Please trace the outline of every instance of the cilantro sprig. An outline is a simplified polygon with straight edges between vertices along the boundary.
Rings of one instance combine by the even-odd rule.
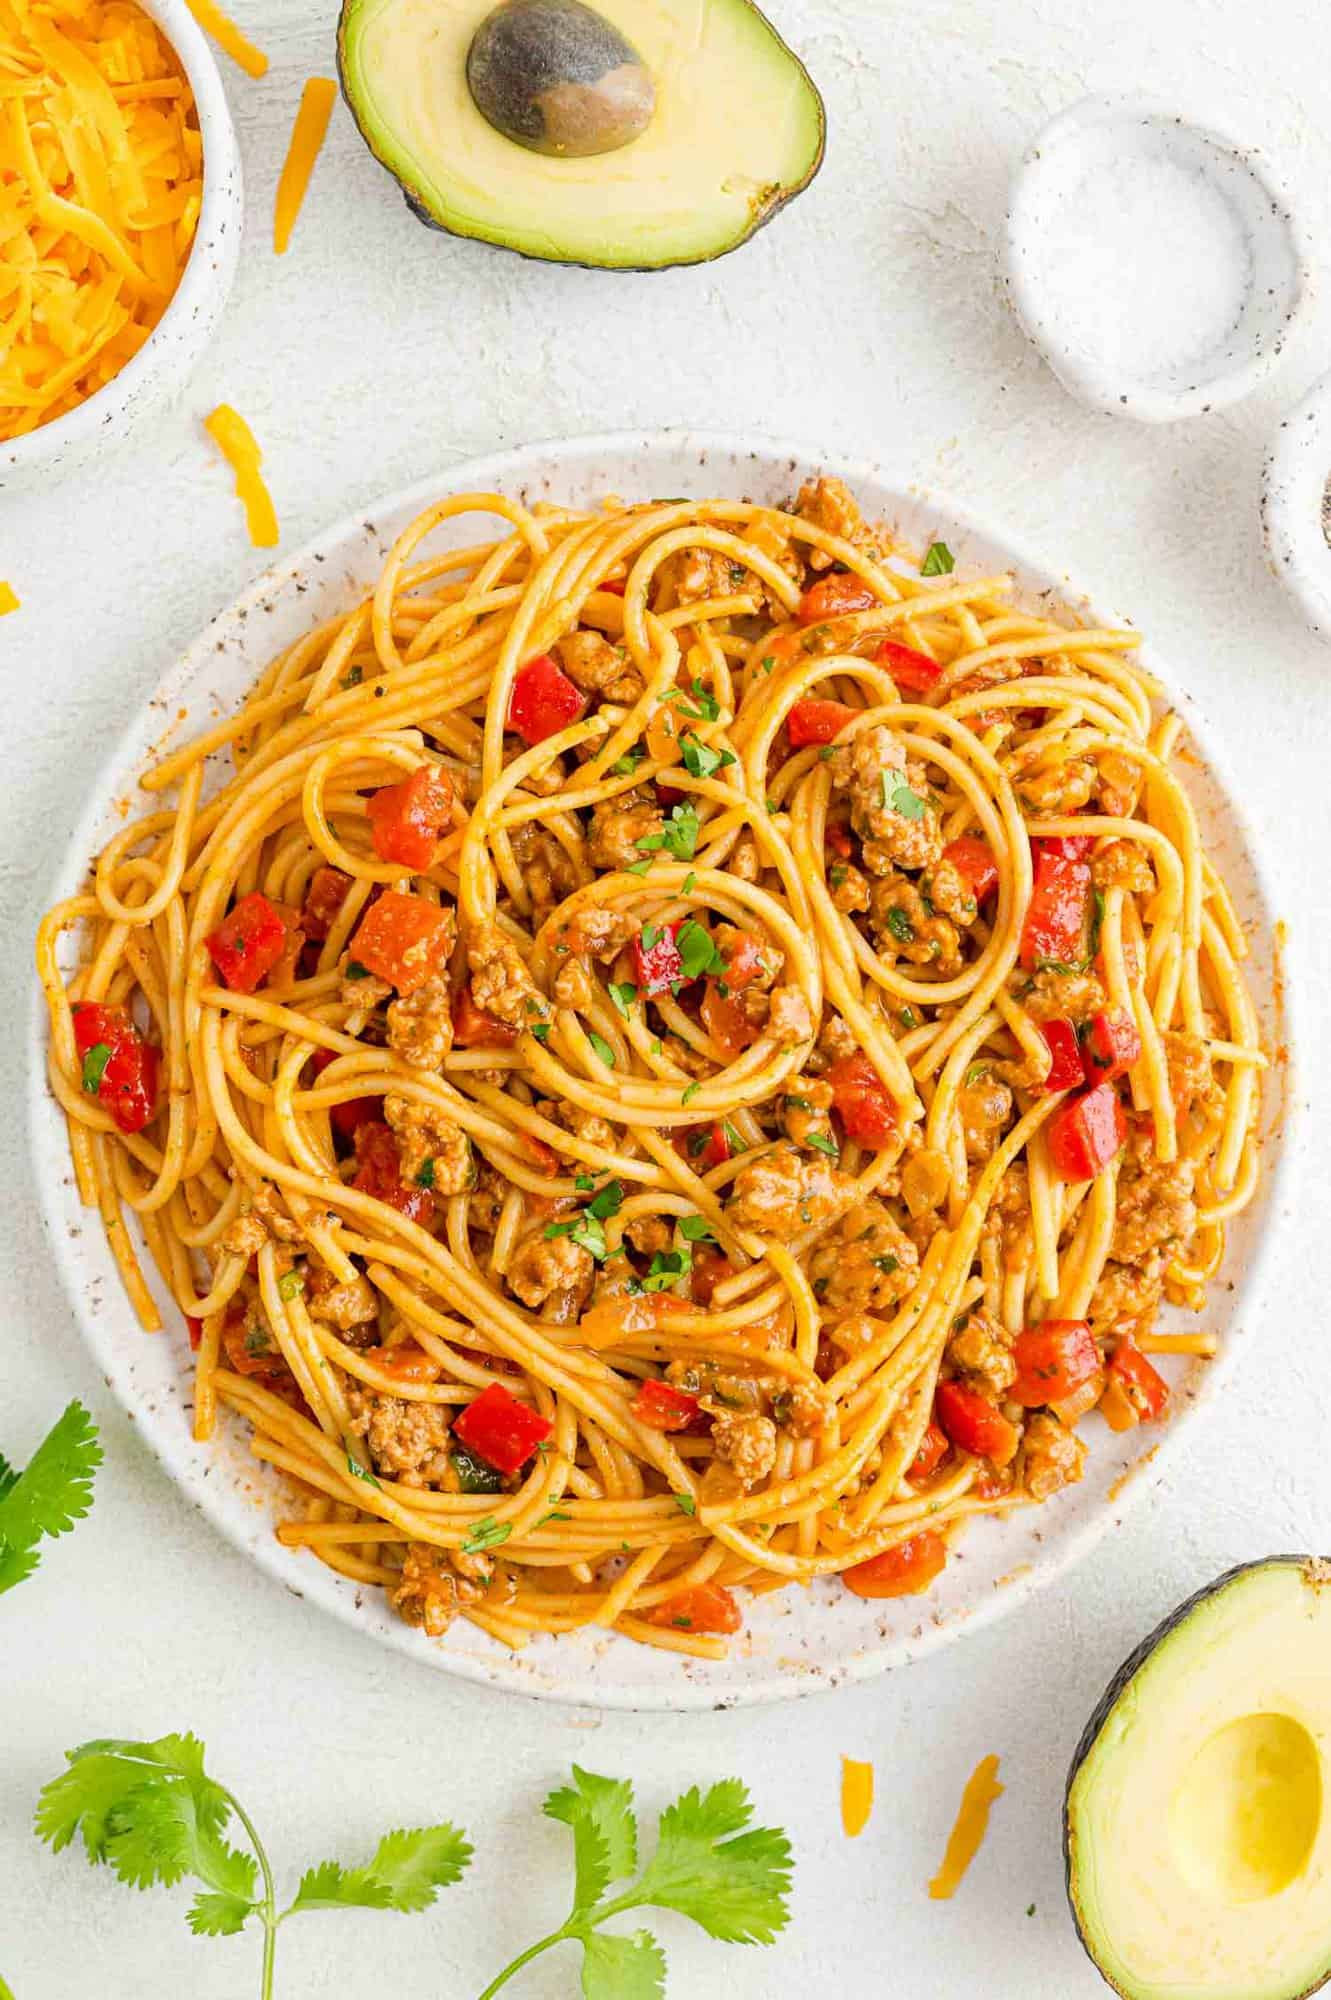
[[[659,831],[636,839],[635,846],[640,852],[653,854],[658,851],[665,851],[678,860],[687,861],[694,857],[700,829],[699,815],[690,800],[673,806],[669,817]]]
[[[96,1427],[88,1411],[77,1401],[71,1402],[35,1451],[25,1470],[19,1472],[0,1453],[0,1594],[28,1578],[38,1566],[40,1541],[66,1533],[90,1511],[94,1473],[102,1458]]]
[[[449,1823],[386,1833],[366,1866],[350,1867],[331,1859],[305,1871],[290,1905],[279,1913],[271,1864],[254,1824],[236,1797],[204,1771],[204,1745],[189,1733],[168,1735],[153,1742],[108,1739],[89,1742],[67,1753],[69,1769],[42,1788],[34,1829],[58,1853],[81,1835],[91,1864],[105,1864],[130,1887],[172,1886],[189,1876],[201,1885],[186,1918],[196,1936],[234,1935],[256,1917],[264,1933],[260,1997],[271,2000],[278,1927],[292,1915],[347,1906],[415,1913],[432,1905],[437,1890],[458,1881],[473,1852],[463,1833]],[[234,1814],[251,1851],[230,1845],[223,1836]]]
[[[552,1793],[542,1808],[547,1816],[568,1826],[573,1834],[575,1883],[572,1908],[565,1924],[518,1955],[485,1989],[479,2000],[491,2000],[524,1965],[563,1942],[578,1942],[583,1952],[581,1990],[585,2000],[662,2000],[667,1963],[659,1942],[647,1929],[626,1936],[603,1928],[612,1918],[643,1908],[670,1909],[687,1916],[720,1942],[769,1945],[787,1922],[792,1859],[788,1838],[781,1829],[751,1826],[752,1806],[742,1783],[724,1779],[704,1792],[692,1787],[660,1814],[655,1853],[641,1868],[631,1784],[573,1767],[573,1783]]]

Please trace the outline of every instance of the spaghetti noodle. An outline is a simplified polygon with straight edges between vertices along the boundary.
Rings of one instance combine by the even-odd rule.
[[[403,1616],[437,1634],[458,1614],[507,1644],[594,1624],[679,1652],[717,1658],[742,1619],[735,1593],[836,1576],[863,1597],[924,1589],[969,1517],[1042,1499],[1082,1474],[1078,1421],[1095,1406],[1118,1428],[1163,1416],[1168,1390],[1150,1355],[1209,1352],[1208,1337],[1155,1332],[1161,1301],[1201,1308],[1231,1219],[1254,1190],[1262,1049],[1240,967],[1245,941],[1173,764],[1179,733],[1121,630],[1085,629],[1015,609],[1006,576],[962,578],[937,544],[921,569],[828,478],[782,509],[717,499],[571,509],[466,493],[431,506],[395,542],[373,594],[281,652],[238,714],[161,759],[142,782],[157,803],[108,842],[86,891],[48,914],[37,949],[51,1014],[50,1068],[84,1201],[98,1207],[138,1317],[161,1324],[126,1224],[132,1218],[196,1345],[195,1428],[205,1438],[226,1404],[301,1503],[278,1533],[350,1577],[384,1586]],[[432,531],[477,511],[502,523],[491,540],[423,554]],[[234,773],[205,799],[207,761],[223,752]],[[69,926],[83,939],[72,971],[59,946]]]

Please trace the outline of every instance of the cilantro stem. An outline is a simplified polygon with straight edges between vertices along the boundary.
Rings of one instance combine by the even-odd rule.
[[[263,1899],[258,1911],[264,1926],[264,1944],[261,1974],[260,2000],[272,2000],[278,1917],[276,1911],[275,1885],[268,1856],[254,1824],[236,1796],[225,1788],[219,1786],[242,1825],[258,1862],[264,1889]]]
[[[511,1961],[478,1997],[478,2000],[490,2000],[504,1986],[528,1963],[555,1945],[574,1937],[577,1933],[567,1925],[532,1945]]]

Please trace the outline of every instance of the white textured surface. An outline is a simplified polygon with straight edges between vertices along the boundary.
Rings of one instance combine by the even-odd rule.
[[[1263,568],[1255,515],[1261,453],[1278,417],[1318,372],[1331,312],[1322,306],[1275,379],[1238,410],[1160,433],[1085,415],[1057,388],[1000,306],[993,261],[1009,168],[1040,121],[1087,90],[1186,87],[1182,105],[1269,146],[1325,254],[1331,247],[1331,160],[1318,62],[1326,24],[1312,0],[1213,5],[1199,39],[1192,8],[1050,0],[1016,12],[949,1],[894,23],[874,0],[806,0],[774,9],[825,88],[832,127],[828,164],[813,190],[729,263],[649,279],[547,269],[420,232],[339,113],[289,258],[268,251],[272,190],[303,75],[330,67],[330,7],[314,0],[236,0],[236,13],[275,58],[266,80],[228,79],[245,155],[252,235],[221,336],[179,408],[148,422],[123,455],[74,484],[0,507],[0,563],[25,603],[0,629],[7,721],[1,840],[7,1018],[23,1018],[32,922],[85,786],[112,735],[184,641],[259,566],[197,421],[222,396],[236,402],[260,436],[289,546],[347,508],[463,455],[527,437],[635,422],[751,426],[886,455],[955,493],[1137,616],[1221,729],[1287,898],[1293,977],[1325,984],[1326,657]],[[1065,1764],[1090,1706],[1116,1661],[1172,1602],[1233,1560],[1318,1543],[1331,1510],[1322,1263],[1331,1091],[1314,1047],[1305,1066],[1306,1256],[1290,1256],[1228,1395],[1173,1459],[1165,1484],[1083,1568],[1015,1621],[887,1681],[785,1711],[699,1718],[588,1718],[457,1687],[373,1650],[256,1574],[187,1511],[93,1377],[36,1223],[15,1108],[26,1050],[3,1049],[10,1201],[0,1226],[6,1349],[0,1368],[0,1442],[20,1459],[71,1392],[83,1393],[104,1423],[109,1456],[94,1517],[5,1603],[0,1748],[0,1967],[20,2000],[145,2000],[165,1993],[228,2000],[256,1989],[253,1941],[194,1942],[175,1891],[137,1898],[70,1855],[53,1860],[26,1832],[32,1799],[66,1747],[91,1735],[195,1727],[264,1828],[286,1880],[326,1851],[357,1857],[386,1825],[450,1814],[470,1827],[479,1852],[469,1879],[426,1917],[327,1915],[284,1933],[278,1990],[285,2000],[368,1989],[467,2000],[511,1952],[563,1913],[565,1836],[536,1810],[569,1758],[633,1776],[653,1809],[681,1783],[738,1771],[799,1848],[794,1927],[776,1950],[742,1952],[665,1922],[675,1995],[836,1996],[853,1973],[891,1992],[906,1965],[912,2000],[1021,2000],[1033,1990],[1084,2000],[1103,1990],[1080,1956],[1062,1907],[1057,1810]],[[976,1867],[951,1907],[924,1897],[966,1772],[990,1748],[1002,1753],[1008,1790]],[[841,1752],[875,1759],[880,1801],[866,1834],[845,1844],[835,1811]],[[543,1961],[513,1991],[536,2000],[574,1992],[573,1958]]]

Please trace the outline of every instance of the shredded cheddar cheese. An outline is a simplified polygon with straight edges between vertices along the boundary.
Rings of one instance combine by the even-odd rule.
[[[73,409],[106,384],[145,343],[173,296],[193,245],[202,199],[202,146],[192,93],[171,46],[134,0],[0,0],[0,439],[14,439]]]
[[[277,191],[274,221],[274,251],[280,256],[286,251],[307,190],[312,171],[324,141],[338,88],[334,80],[316,77],[305,83]]]
[[[861,1833],[868,1821],[872,1810],[874,1787],[874,1770],[871,1762],[861,1761],[842,1756],[841,1811],[843,1830],[852,1839]]]
[[[20,601],[10,584],[4,581],[0,581],[0,617],[20,609]]]
[[[253,44],[213,0],[187,0],[187,4],[200,27],[214,39],[227,55],[256,80],[265,74],[269,66],[267,55]]]
[[[991,1806],[1005,1789],[997,1780],[1000,1759],[994,1754],[982,1759],[968,1780],[940,1869],[929,1885],[930,1899],[951,1899],[980,1847],[987,1831]]]
[[[279,539],[278,523],[272,501],[260,471],[262,454],[246,422],[233,408],[224,404],[218,406],[205,421],[205,426],[235,472],[235,491],[245,508],[251,541],[257,547],[275,547]]]

